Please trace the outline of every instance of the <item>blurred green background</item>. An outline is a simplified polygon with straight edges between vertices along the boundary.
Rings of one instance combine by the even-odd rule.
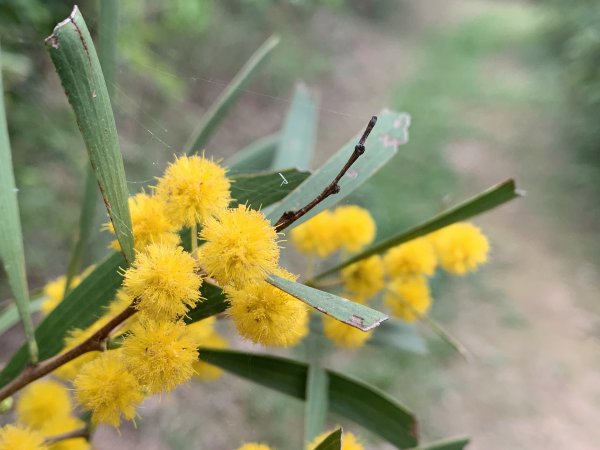
[[[330,366],[367,379],[394,394],[418,414],[422,433],[428,440],[460,434],[472,435],[472,449],[593,449],[600,443],[600,345],[599,269],[600,185],[600,5],[597,1],[385,0],[148,0],[120,3],[118,60],[114,106],[131,193],[149,186],[183,145],[200,117],[256,47],[273,32],[281,35],[282,43],[205,150],[207,155],[224,158],[258,138],[280,128],[297,80],[303,80],[320,98],[315,168],[364,126],[370,116],[386,106],[412,114],[410,143],[400,148],[399,156],[352,199],[370,208],[378,219],[380,237],[424,219],[455,202],[514,175],[528,196],[478,219],[493,244],[492,262],[469,278],[439,280],[432,314],[470,349],[474,356],[468,363],[426,329],[430,352],[425,355],[398,353],[390,357],[371,349],[331,354]],[[0,3],[0,36],[7,109],[31,285],[35,288],[65,271],[82,195],[86,153],[58,79],[43,48],[43,39],[70,11],[73,4],[60,0],[5,0]],[[227,376],[213,385],[185,386],[171,396],[147,401],[136,429],[99,430],[96,448],[231,449],[244,440],[264,440],[281,449],[296,447],[301,440],[302,404]],[[79,6],[94,34],[98,2],[82,0]],[[108,236],[97,233],[88,263],[105,254]],[[368,448],[388,448],[366,434]],[[107,219],[99,204],[97,226]],[[3,278],[0,282],[2,298],[9,296]]]

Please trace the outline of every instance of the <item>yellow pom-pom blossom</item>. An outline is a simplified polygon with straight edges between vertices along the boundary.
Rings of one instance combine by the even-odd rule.
[[[257,443],[245,443],[240,447],[236,450],[272,450],[270,449],[272,448],[265,444]]]
[[[179,227],[186,226],[191,227],[198,223],[204,224],[208,218],[219,213],[223,209],[227,208],[231,200],[230,195],[230,181],[227,179],[225,169],[201,156],[181,156],[168,166],[162,178],[159,179],[155,192],[164,204],[165,214]]]
[[[480,265],[487,261],[489,249],[489,242],[479,228],[469,223],[455,223],[436,232],[431,235],[431,240],[433,243],[441,265],[443,269],[453,274],[462,275],[477,268]]]
[[[143,400],[144,396],[142,389],[136,378],[128,369],[124,361],[121,350],[111,350],[103,353],[97,358],[85,365],[74,380],[77,401],[86,409],[92,411],[92,422],[97,423],[104,423],[119,427],[121,416],[127,420],[135,418],[135,407]]]
[[[140,318],[139,322],[133,325],[131,330],[132,334],[125,339],[122,348],[123,354],[129,368],[138,381],[152,393],[165,392],[172,390],[179,385],[190,380],[193,374],[193,362],[198,359],[198,353],[193,341],[186,334],[185,325],[181,322],[156,321],[148,319]]]
[[[180,247],[173,247],[162,243],[149,245],[144,252],[138,253],[135,261],[125,273],[124,286],[126,293],[133,298],[138,298],[139,302],[136,307],[146,316],[160,320],[173,319],[182,316],[196,303],[200,295],[199,290],[202,281],[200,277],[195,271],[195,259]]]
[[[311,255],[316,255],[322,258],[326,257],[339,249],[341,245],[340,237],[336,230],[333,213],[329,210],[325,210],[291,230],[290,236],[293,243],[300,252]]]
[[[341,450],[364,450],[363,446],[354,434],[349,432],[344,432],[342,438],[342,443]],[[307,450],[313,450],[334,430],[330,430],[319,435],[311,441],[307,447]]]
[[[18,426],[10,425],[10,424],[0,428],[0,450],[48,450],[48,447],[44,443],[44,439],[43,435],[36,431]]]
[[[387,291],[384,297],[384,302],[390,309],[393,315],[408,322],[412,322],[422,315],[426,314],[431,304],[431,297],[426,278],[422,277],[414,277],[406,279],[400,278],[393,280],[388,286]]]
[[[63,275],[47,283],[43,288],[43,292],[45,299],[41,305],[41,310],[44,315],[49,314],[63,299],[66,282],[66,276]],[[73,278],[70,284],[70,289],[76,287],[80,282],[82,278],[80,275]]]
[[[308,310],[305,304],[288,294],[265,282],[257,284],[247,285],[239,290],[231,288],[225,290],[231,305],[227,311],[240,334],[252,342],[268,346],[289,347],[297,344],[308,332]],[[296,280],[294,276],[280,269],[276,274],[287,279]]]
[[[337,320],[329,316],[323,315],[323,330],[326,337],[336,345],[343,348],[358,348],[364,345],[371,335],[372,332],[365,332]]]
[[[339,238],[342,246],[349,252],[357,252],[370,243],[375,239],[376,231],[376,225],[374,220],[368,210],[355,205],[340,206],[334,211],[335,231]]]
[[[434,272],[437,264],[437,258],[433,247],[429,240],[424,238],[418,238],[413,240],[391,248],[386,254],[384,258],[384,263],[388,274],[393,278],[400,277],[409,277],[421,275],[431,276]]]
[[[85,422],[75,417],[68,416],[66,417],[56,418],[46,422],[40,430],[46,437],[50,437],[59,435],[81,429],[85,426]],[[62,440],[50,445],[49,446],[49,450],[87,450],[92,447],[84,437],[70,439]]]
[[[207,242],[198,249],[198,258],[202,267],[221,284],[226,285],[244,286],[251,283],[260,282],[277,268],[279,256],[279,248],[277,242],[277,234],[275,230],[261,212],[249,209],[243,204],[236,208],[225,210],[216,218],[211,218],[207,220],[200,234],[201,238]]]
[[[372,297],[384,287],[384,266],[382,260],[377,254],[359,261],[345,268],[341,272],[341,276],[345,289],[353,293],[356,301],[363,304],[363,300]]]
[[[161,242],[176,247],[179,243],[179,236],[177,232],[178,227],[173,224],[167,217],[163,207],[164,203],[156,196],[151,196],[145,193],[139,193],[128,199],[130,213],[135,246],[136,250],[143,250],[147,245],[157,242]],[[114,227],[112,222],[104,223],[104,228],[114,234]],[[117,239],[111,242],[111,247],[116,250],[120,250],[120,245]]]
[[[67,390],[61,383],[50,380],[41,380],[33,383],[23,390],[21,395],[18,400],[16,406],[17,418],[19,422],[30,427],[37,429],[41,428],[44,423],[55,418],[62,418],[67,417],[71,414],[72,405],[70,396]]]

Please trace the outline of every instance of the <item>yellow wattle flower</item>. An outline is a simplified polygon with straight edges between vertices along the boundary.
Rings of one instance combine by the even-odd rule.
[[[429,288],[425,277],[421,276],[422,277],[398,278],[394,280],[388,285],[386,293],[384,296],[384,304],[389,307],[393,315],[408,322],[413,322],[419,317],[427,313],[431,304],[431,297]]]
[[[198,358],[198,353],[193,341],[186,334],[186,326],[181,322],[156,321],[142,317],[132,326],[131,333],[124,341],[121,349],[130,371],[136,378],[150,393],[167,392],[172,390],[179,385],[190,380],[193,374],[193,364]]]
[[[286,347],[294,346],[304,337],[308,334],[308,310],[305,304],[288,294],[266,282],[255,284],[246,285],[240,289],[229,288],[225,290],[231,305],[227,311],[240,335],[253,342],[267,346]],[[280,269],[276,274],[288,279],[295,279],[294,276]]]
[[[353,433],[349,432],[343,432],[341,450],[364,450],[363,445],[359,442],[357,438]],[[331,430],[326,432],[322,433],[313,439],[307,446],[307,450],[313,450],[334,430]]]
[[[74,431],[82,428],[85,426],[85,422],[78,418],[72,416],[55,418],[46,422],[40,430],[46,437],[51,437]],[[88,450],[91,448],[91,444],[83,437],[62,440],[50,445],[49,446],[49,450]]]
[[[355,205],[337,207],[333,214],[335,231],[339,238],[342,246],[349,252],[355,252],[359,251],[367,245],[374,241],[376,233],[376,225],[374,220],[368,210]]]
[[[268,445],[259,443],[245,443],[240,447],[236,450],[273,450]]]
[[[166,320],[175,319],[184,315],[189,309],[195,305],[200,296],[199,290],[202,280],[196,272],[196,262],[192,256],[180,247],[175,248],[165,244],[151,244],[144,251],[138,253],[135,261],[130,268],[126,271],[123,285],[126,292],[130,297],[140,299],[136,307],[145,315],[156,320]]]
[[[20,423],[35,429],[40,429],[47,421],[58,418],[66,418],[71,414],[72,404],[68,390],[61,383],[50,380],[39,380],[26,387],[22,392],[16,404],[17,419]]]
[[[226,172],[224,168],[202,156],[195,155],[178,157],[175,161],[168,166],[162,178],[159,178],[155,193],[158,198],[163,202],[166,215],[177,227],[191,227],[198,223],[204,224],[208,218],[217,214],[228,207],[231,200],[230,195],[230,182],[226,176]]]
[[[357,302],[362,303],[367,299],[378,293],[384,286],[384,266],[381,257],[374,255],[357,262],[345,268],[341,272],[341,276],[345,290],[351,292]]]
[[[177,232],[178,227],[171,222],[165,213],[164,208],[164,204],[158,197],[149,195],[142,192],[128,198],[128,202],[131,218],[135,249],[139,251],[142,250],[150,244],[159,242],[176,247],[179,243],[179,236]],[[114,227],[111,221],[104,224],[103,228],[114,234]],[[118,240],[113,240],[110,245],[116,250],[120,251],[120,245]]]
[[[86,409],[92,412],[92,421],[97,424],[102,423],[108,424],[118,427],[122,416],[125,420],[132,420],[136,414],[135,407],[145,398],[142,389],[135,376],[129,372],[122,356],[122,350],[111,350],[103,353],[97,358],[83,366],[74,381],[77,401]]]
[[[457,275],[461,275],[474,270],[480,265],[487,261],[490,246],[488,240],[479,228],[469,223],[456,223],[439,230],[430,235],[430,239],[433,244],[439,259],[440,264],[444,270]]]
[[[248,284],[260,282],[277,268],[279,257],[279,248],[277,242],[277,234],[275,230],[261,212],[249,209],[244,204],[237,207],[223,211],[218,217],[207,220],[200,234],[200,238],[206,241],[198,250],[198,260],[203,268],[222,285],[244,286]]]
[[[432,276],[435,270],[437,263],[436,255],[433,247],[429,240],[425,238],[418,238],[411,241],[398,245],[388,250],[384,258],[384,263],[386,271],[392,278],[401,277],[409,277],[421,275]]]
[[[0,428],[0,450],[48,450],[48,447],[44,443],[44,438],[42,434],[36,431],[18,425],[16,426],[10,424]]]
[[[311,255],[316,255],[322,258],[329,256],[340,248],[341,244],[340,237],[334,226],[334,217],[331,211],[325,210],[303,223],[292,229],[290,235],[292,242],[300,252]]]
[[[339,321],[329,316],[323,315],[323,329],[325,336],[337,346],[344,348],[357,348],[362,347],[372,334],[372,332],[364,332],[356,328]]]
[[[43,292],[45,299],[41,306],[41,310],[44,315],[48,315],[63,299],[66,281],[66,276],[62,275],[47,283],[43,288]],[[93,271],[96,266],[92,265],[87,268],[79,275],[73,278],[70,284],[70,291],[74,288]]]

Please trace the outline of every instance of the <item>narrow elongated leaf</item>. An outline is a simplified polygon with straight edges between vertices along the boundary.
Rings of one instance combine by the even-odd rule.
[[[73,289],[69,293],[61,303],[45,318],[35,331],[36,338],[39,343],[39,354],[41,359],[46,359],[61,351],[67,332],[73,328],[84,328],[89,326],[102,315],[104,306],[108,305],[115,295],[122,282],[122,276],[119,269],[125,266],[125,261],[120,253],[113,253],[110,257],[96,267],[94,271]],[[23,370],[27,363],[27,352],[23,346],[13,357],[0,374],[0,387],[4,386]]]
[[[201,294],[202,300],[191,310],[187,313],[184,319],[187,324],[199,321],[226,311],[229,306],[229,304],[225,296],[220,288],[212,284],[205,281],[201,288]]]
[[[244,89],[252,79],[258,70],[266,61],[267,57],[279,43],[279,37],[275,36],[271,36],[254,53],[204,115],[185,146],[188,150],[188,154],[193,154],[202,150],[220,123],[225,117],[233,105],[236,103]]]
[[[462,437],[460,438],[453,438],[428,444],[422,445],[409,450],[462,450],[470,443],[470,438],[466,437]]]
[[[425,235],[459,221],[465,220],[499,206],[522,195],[517,189],[514,180],[510,179],[502,183],[492,187],[480,194],[426,221],[419,225],[375,244],[369,248],[338,265],[318,275],[316,279],[322,278],[338,271],[351,264],[375,254],[379,254],[392,247]]]
[[[19,314],[17,308],[15,304],[11,304],[3,309],[0,315],[0,336],[9,329],[16,324],[19,320]],[[33,300],[30,300],[30,304],[29,308],[31,313],[34,313],[40,310],[44,299],[42,298],[38,298]]]
[[[406,408],[377,389],[364,383],[332,371],[328,370],[330,411],[351,420],[391,443],[401,448],[417,445],[416,421],[414,417]],[[304,400],[305,399],[308,365],[302,362],[268,355],[200,348],[199,353],[202,360],[219,367],[236,375],[279,392]]]
[[[325,424],[328,411],[328,402],[329,379],[326,371],[320,364],[312,362],[309,366],[308,370],[306,390],[306,403],[304,419],[305,421],[305,441],[310,442],[321,433]]]
[[[247,204],[254,208],[258,208],[275,203],[283,198],[300,185],[311,174],[307,172],[301,172],[295,169],[289,169],[276,172],[263,173],[244,175],[246,174],[240,174],[232,178],[231,194],[232,198],[236,204]]]
[[[291,226],[297,226],[322,211],[332,206],[344,198],[365,182],[380,169],[396,154],[398,147],[408,141],[408,128],[410,119],[408,115],[387,110],[383,110],[380,114],[376,125],[365,144],[366,151],[339,182],[340,192],[327,198]],[[265,211],[269,219],[274,223],[287,211],[296,210],[304,206],[319,195],[326,186],[330,184],[345,164],[354,150],[360,136],[364,130],[362,130],[353,138],[297,189],[276,206]]]
[[[273,134],[261,138],[253,142],[227,159],[225,165],[230,168],[230,173],[252,172],[266,170],[271,166],[278,144],[279,138],[279,134]]]
[[[342,428],[338,428],[331,433],[320,443],[313,450],[341,450],[342,442]]]
[[[76,6],[68,18],[56,26],[52,35],[46,39],[46,46],[59,76],[68,99],[74,111],[77,122],[87,148],[89,157],[118,240],[128,263],[134,260],[133,237],[128,205],[128,195],[122,158],[119,146],[115,122],[106,85],[94,46],[85,22]]]
[[[388,319],[387,315],[363,305],[335,295],[330,293],[313,288],[279,277],[275,275],[271,275],[267,280],[267,282],[295,297],[319,311],[347,324],[364,331],[370,330],[378,326],[384,321]]]
[[[317,126],[317,101],[303,83],[296,86],[292,102],[286,116],[273,163],[271,167],[274,170],[290,167],[295,167],[301,170],[305,170],[309,169],[310,164],[314,150]]]
[[[0,257],[22,322],[28,346],[30,359],[35,364],[38,359],[38,350],[34,334],[29,308],[29,297],[26,273],[22,231],[17,196],[17,190],[13,172],[12,158],[4,105],[2,77],[0,73],[0,219]]]

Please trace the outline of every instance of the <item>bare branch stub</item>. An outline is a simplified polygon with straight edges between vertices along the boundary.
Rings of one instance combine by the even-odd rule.
[[[348,160],[334,179],[317,197],[303,207],[295,211],[288,211],[284,212],[275,225],[275,229],[278,233],[283,230],[303,216],[324,200],[331,195],[337,194],[340,190],[339,181],[356,161],[365,151],[365,143],[369,135],[377,122],[377,117],[373,115],[354,150]]]

